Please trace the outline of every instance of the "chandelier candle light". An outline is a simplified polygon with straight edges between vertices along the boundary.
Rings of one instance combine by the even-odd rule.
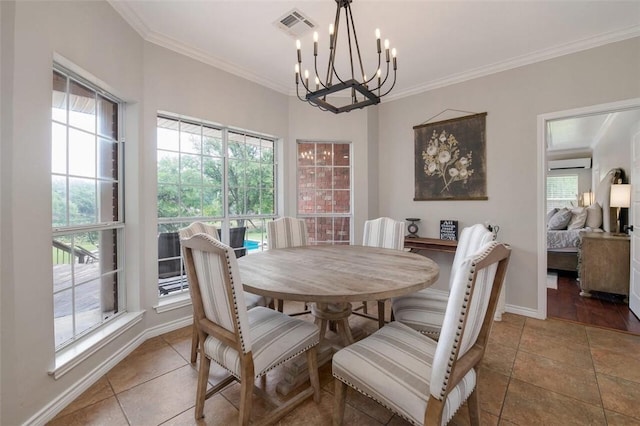
[[[320,80],[317,61],[318,51],[318,33],[314,32],[314,70],[315,90],[309,84],[309,70],[304,70],[304,78],[300,75],[302,68],[301,40],[296,40],[297,56],[297,62],[295,69],[296,92],[299,99],[319,108],[324,111],[330,111],[336,114],[353,110],[380,103],[380,99],[391,91],[395,85],[397,68],[396,49],[389,50],[389,40],[384,41],[386,65],[386,72],[383,80],[381,71],[382,53],[379,28],[375,30],[378,58],[378,66],[372,77],[368,79],[364,69],[350,5],[353,0],[336,0],[337,7],[334,24],[329,26],[329,55],[325,81]],[[350,70],[350,79],[341,78],[335,68],[341,8],[344,10]],[[350,102],[342,106],[335,106],[327,100],[327,96],[344,90],[350,90]],[[383,92],[383,88],[390,77],[391,58],[393,69],[393,81],[389,88]],[[304,99],[299,92],[299,85],[301,81],[305,94]],[[359,65],[358,78],[356,78],[356,69]],[[358,61],[354,67],[354,60]],[[334,76],[337,82],[333,82]],[[372,84],[374,80],[378,82]]]

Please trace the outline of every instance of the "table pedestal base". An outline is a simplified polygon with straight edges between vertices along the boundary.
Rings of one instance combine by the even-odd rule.
[[[322,366],[326,363],[331,361],[332,355],[338,350],[354,342],[354,337],[349,326],[348,320],[351,313],[351,303],[330,304],[324,303],[317,303],[311,306],[311,311],[315,318],[315,323],[320,327],[320,342],[317,347],[318,355],[318,366]],[[298,357],[283,367],[285,372],[285,378],[276,387],[278,393],[285,396],[298,386],[308,380],[309,376],[305,357]],[[337,338],[327,339],[326,334],[327,328],[329,321],[333,321],[337,326],[337,330],[338,334]],[[356,332],[358,338],[362,337],[360,332]]]

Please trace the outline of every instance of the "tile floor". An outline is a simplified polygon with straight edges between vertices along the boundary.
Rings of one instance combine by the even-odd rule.
[[[495,323],[480,372],[479,387],[483,425],[640,425],[640,336],[557,320],[542,321],[506,313],[502,322]],[[146,341],[52,420],[49,425],[187,425],[196,424],[193,417],[197,371],[188,361],[190,349],[190,328],[186,327]],[[322,396],[319,406],[310,399],[281,420],[279,425],[330,425],[333,402],[333,384],[328,363],[320,369]],[[407,425],[405,421],[359,394],[353,392],[348,395],[345,425]],[[205,402],[205,420],[198,424],[217,425],[237,425],[239,396],[239,384],[233,384]],[[352,315],[352,328],[371,332],[375,330],[376,322]],[[266,402],[255,396],[253,414],[255,420],[268,409]],[[467,409],[461,409],[450,423],[456,425],[469,424]],[[275,370],[267,378],[267,387],[272,389],[282,373]],[[223,377],[223,370],[212,366],[210,382],[215,383]],[[286,310],[298,310],[296,306],[286,305]]]

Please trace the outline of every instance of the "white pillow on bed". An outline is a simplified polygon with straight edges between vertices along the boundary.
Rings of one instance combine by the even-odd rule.
[[[587,218],[587,209],[583,207],[576,207],[571,210],[572,215],[569,223],[567,226],[568,230],[584,228]]]
[[[548,230],[561,230],[566,229],[570,221],[572,216],[572,211],[566,208],[564,208],[557,211],[548,222]]]
[[[602,225],[603,216],[602,215],[602,209],[600,205],[596,202],[586,208],[587,215],[586,219],[585,226],[591,228],[600,228]]]

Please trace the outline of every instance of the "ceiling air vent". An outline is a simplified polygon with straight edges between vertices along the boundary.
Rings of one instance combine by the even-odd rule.
[[[298,9],[293,9],[281,17],[273,24],[294,38],[298,38],[315,28],[316,24],[311,19],[306,16]]]

